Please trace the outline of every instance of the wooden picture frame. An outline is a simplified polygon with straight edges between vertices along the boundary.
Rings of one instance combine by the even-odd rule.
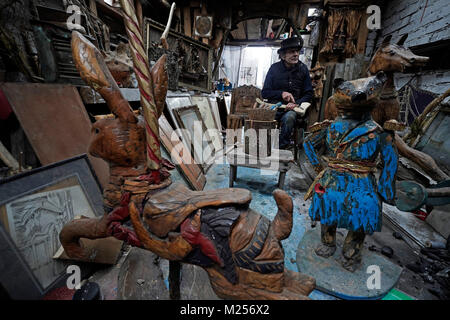
[[[197,105],[188,106],[179,108],[173,110],[177,123],[182,130],[181,133],[184,141],[187,142],[190,148],[192,156],[196,162],[200,161],[199,165],[202,167],[204,173],[206,173],[213,163],[215,159],[214,145],[211,138],[206,131],[206,127]],[[208,147],[211,155],[208,159],[203,159],[203,155]],[[197,121],[201,123],[201,133],[195,130],[195,126],[194,125]],[[194,139],[201,134],[202,138],[205,136],[206,140],[202,139]],[[185,130],[190,133],[188,137]]]
[[[195,56],[198,56],[198,61],[201,67],[206,70],[206,74],[204,77],[198,78],[198,74],[185,74],[181,69],[178,79],[178,87],[182,87],[207,93],[211,92],[213,88],[212,82],[213,48],[206,44],[173,30],[169,30],[167,40],[170,50],[175,51],[178,45],[185,49],[188,51],[195,51]],[[153,43],[160,43],[160,38],[166,26],[149,18],[144,18],[144,44],[147,51],[148,52]],[[186,52],[181,57],[183,61],[186,59],[189,60],[190,52]],[[180,62],[182,65],[184,62]]]
[[[174,130],[179,128],[176,117],[175,118],[174,111],[175,109],[188,106],[193,105],[191,98],[191,95],[188,93],[169,92],[167,93],[166,100],[166,105],[172,120],[175,126]]]
[[[0,181],[0,250],[1,254],[0,273],[0,283],[12,299],[39,299],[52,289],[62,285],[67,277],[66,269],[69,262],[53,259],[54,255],[60,247],[59,233],[64,225],[78,215],[83,215],[89,217],[97,217],[103,215],[103,199],[101,187],[86,154],[85,154],[26,172]],[[80,264],[70,260],[70,264]]]
[[[195,163],[189,151],[181,141],[176,133],[169,123],[165,116],[162,114],[158,121],[159,125],[160,137],[162,146],[166,151],[171,160],[187,181],[190,186],[193,190],[202,191],[206,183],[206,178],[202,171],[201,167]]]
[[[207,130],[209,130],[210,137],[212,138],[212,142],[217,153],[223,149],[223,145],[222,136],[218,126],[213,112],[212,105],[208,96],[201,96],[197,95],[191,97],[193,104],[197,105]]]
[[[214,95],[209,95],[208,98],[212,112],[216,122],[218,130],[221,131],[222,131],[222,126],[219,109],[217,99],[218,98]]]

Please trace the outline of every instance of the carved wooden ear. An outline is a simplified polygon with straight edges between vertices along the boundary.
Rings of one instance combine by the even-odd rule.
[[[341,84],[346,81],[342,78],[335,78],[333,81],[333,88],[335,89]]]
[[[80,73],[81,78],[97,91],[103,97],[112,113],[116,115],[121,121],[136,123],[137,119],[132,110],[127,100],[124,99],[117,84],[107,66],[100,51],[87,39],[79,32],[73,31],[71,43],[73,60],[76,67]]]
[[[383,46],[381,47],[389,45],[390,42],[392,38],[392,35],[389,35],[387,36],[383,39],[381,46]]]
[[[403,35],[397,43],[397,45],[398,45],[402,46],[407,38],[408,36],[408,34],[404,34],[406,35]]]

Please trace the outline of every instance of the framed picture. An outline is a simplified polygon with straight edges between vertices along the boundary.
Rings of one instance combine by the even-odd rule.
[[[180,140],[178,136],[169,123],[165,116],[162,114],[158,121],[159,125],[160,137],[162,145],[161,151],[163,157],[170,159],[176,165],[178,170],[182,173],[183,177],[187,180],[192,189],[198,191],[203,190],[206,183],[206,178],[202,171],[201,166],[195,163],[189,151],[186,147]]]
[[[198,108],[197,105],[193,105],[175,109],[174,114],[178,124],[181,128],[186,130],[181,132],[184,141],[188,142],[193,156],[196,163],[199,163],[203,169],[204,173],[206,173],[213,163],[215,159],[215,149],[211,137],[207,134],[205,125]]]
[[[222,130],[222,126],[220,116],[217,100],[217,97],[214,95],[209,95],[208,98],[212,112],[216,122],[218,130],[220,131]]]
[[[172,52],[177,52],[179,56],[176,66],[171,67],[169,62],[169,70],[177,71],[178,76],[178,87],[183,87],[202,92],[211,92],[212,88],[212,84],[213,48],[201,41],[196,40],[191,37],[175,31],[171,29],[168,34],[167,41]],[[160,38],[166,26],[152,19],[144,18],[144,41],[148,53],[151,53],[149,49],[156,43],[160,43]],[[155,61],[160,57],[154,57]]]
[[[67,278],[66,269],[68,265],[78,263],[52,259],[54,255],[60,247],[59,234],[64,225],[78,216],[96,217],[103,215],[103,200],[101,187],[86,154],[79,156],[26,172],[0,181],[0,283],[12,299],[39,299]]]
[[[171,119],[172,120],[174,125],[174,129],[180,129],[179,125],[178,125],[176,117],[174,113],[175,109],[188,106],[193,105],[191,98],[191,97],[188,93],[170,92],[170,90],[167,94],[166,99],[166,103]]]
[[[208,132],[212,140],[212,142],[216,151],[216,152],[220,152],[223,148],[223,144],[222,140],[221,133],[218,128],[213,112],[212,105],[210,104],[208,96],[200,96],[192,96],[191,99],[195,105],[197,105],[201,115],[206,127],[210,131]]]

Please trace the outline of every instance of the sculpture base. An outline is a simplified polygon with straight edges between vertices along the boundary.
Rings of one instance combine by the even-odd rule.
[[[342,245],[347,231],[342,229],[338,229],[336,238],[337,240],[337,249],[333,256],[326,258],[321,257],[316,254],[314,250],[320,243],[320,225],[318,224],[316,228],[306,232],[299,244],[297,251],[296,261],[299,272],[312,276],[316,279],[316,289],[327,293],[342,299],[379,299],[386,295],[394,286],[397,282],[403,269],[394,264],[382,256],[376,253],[363,248],[361,264],[355,272],[350,272],[343,268],[340,263],[340,259],[342,256]],[[368,272],[368,266],[378,266],[380,271],[380,288],[369,289],[367,284],[374,284],[374,281],[368,281],[369,277],[375,276],[373,270]]]

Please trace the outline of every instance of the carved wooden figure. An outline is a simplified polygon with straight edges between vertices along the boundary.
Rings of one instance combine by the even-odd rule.
[[[111,187],[105,190],[105,205],[116,208],[101,219],[85,219],[75,220],[65,225],[60,234],[61,242],[69,257],[87,260],[87,254],[79,243],[79,237],[85,237],[93,239],[113,235],[134,245],[140,245],[166,259],[199,265],[207,270],[213,289],[219,297],[233,299],[307,299],[307,295],[316,287],[314,278],[284,269],[284,252],[280,241],[288,237],[292,228],[293,202],[286,192],[277,189],[273,195],[278,207],[278,212],[273,222],[249,208],[251,193],[244,189],[224,189],[208,191],[192,191],[180,184],[172,184],[167,176],[159,185],[138,178],[149,171],[146,165],[144,127],[141,120],[135,116],[127,102],[122,98],[96,49],[78,34],[74,32],[73,49],[74,59],[83,78],[102,95],[117,118],[100,120],[93,126],[93,137],[89,152],[108,161],[111,166]],[[164,90],[158,90],[167,86],[163,56],[151,71],[157,110],[162,111]],[[117,223],[129,217],[132,219],[133,231]]]
[[[387,76],[387,81],[377,105],[372,112],[372,116],[375,121],[383,127],[390,126],[394,130],[402,130],[402,126],[396,126],[392,120],[399,120],[400,105],[398,100],[393,78],[395,72],[404,72],[406,68],[424,66],[430,58],[416,55],[403,45],[407,37],[407,33],[396,43],[390,43],[391,35],[384,38],[381,45],[372,58],[368,68],[368,74],[373,75],[382,70]],[[395,142],[399,152],[403,156],[415,162],[419,165],[435,180],[440,181],[448,179],[448,176],[438,167],[433,158],[426,154],[410,147],[396,134]],[[338,110],[333,95],[326,102],[324,115],[326,119],[334,120],[338,115]],[[385,123],[390,120],[390,124]]]
[[[127,88],[133,88],[132,74],[134,73],[132,60],[129,56],[129,45],[121,42],[117,47],[115,51],[108,52],[104,55],[106,64],[116,82],[122,87]]]
[[[341,263],[344,268],[352,272],[357,269],[361,262],[361,252],[365,235],[381,231],[382,201],[392,203],[395,195],[395,179],[398,163],[398,157],[394,144],[393,132],[384,130],[370,116],[371,109],[375,106],[387,77],[381,72],[374,76],[341,83],[337,88],[334,100],[341,113],[331,124],[329,120],[322,125],[316,125],[314,133],[306,138],[304,145],[306,155],[318,173],[316,178],[304,198],[313,197],[309,212],[311,219],[321,222],[321,245],[315,250],[316,254],[325,257],[331,257],[336,249],[336,228],[344,228],[349,230],[344,242]],[[316,149],[325,146],[325,155],[328,159],[326,167],[322,168]],[[378,183],[374,176],[378,155],[382,160],[383,166]]]

